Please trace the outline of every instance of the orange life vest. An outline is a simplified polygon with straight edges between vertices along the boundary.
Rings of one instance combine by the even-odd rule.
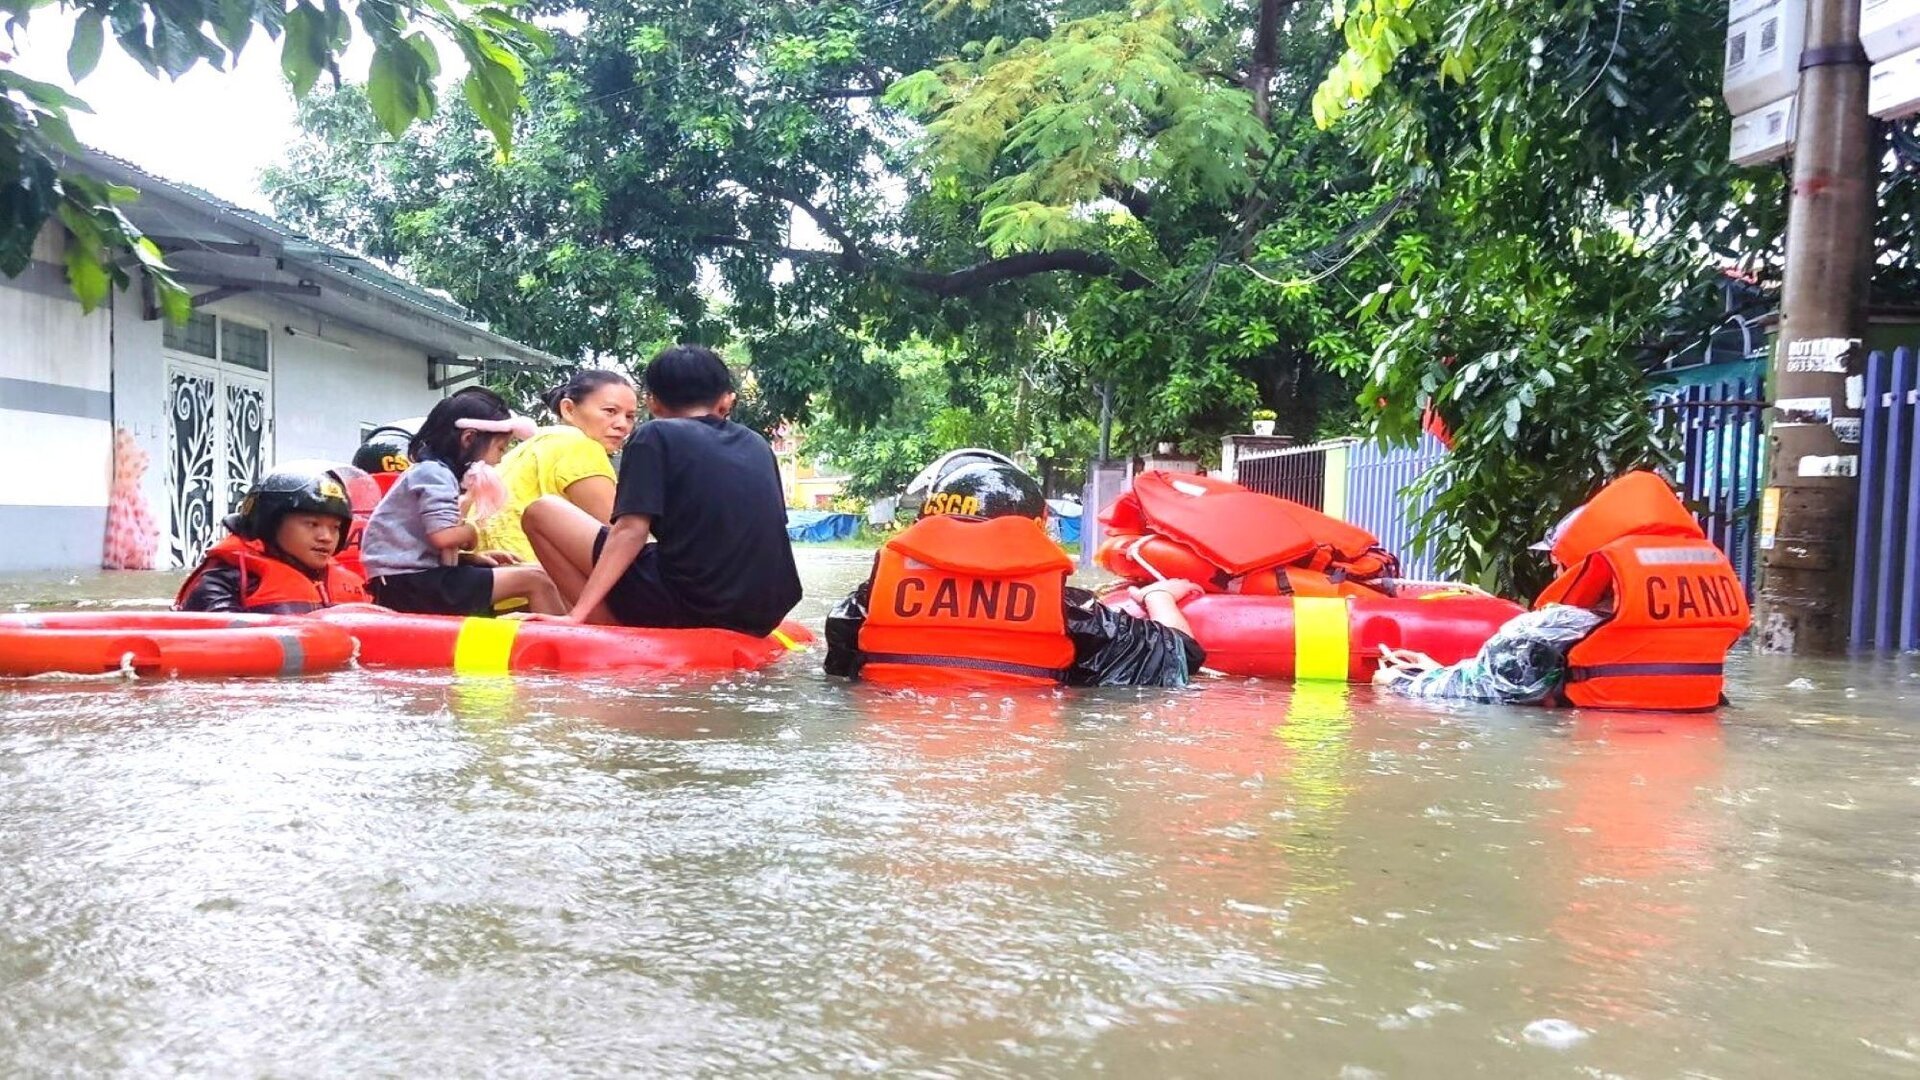
[[[402,472],[390,472],[367,474],[355,471],[356,475],[347,484],[352,513],[345,544],[335,558],[338,563],[363,580],[366,576],[362,554],[363,535],[378,504],[401,476]]]
[[[180,608],[206,571],[216,564],[238,568],[240,580],[240,593],[244,610],[251,613],[302,614],[333,605],[372,602],[360,577],[333,560],[325,572],[318,581],[289,563],[267,553],[265,543],[231,534],[209,549],[203,563],[187,578],[176,597],[174,607]]]
[[[1228,582],[1225,592],[1247,595],[1325,597],[1348,597],[1360,599],[1379,599],[1392,595],[1384,581],[1376,588],[1353,575],[1346,566],[1336,566],[1328,570],[1311,569],[1300,566],[1285,566],[1247,574]]]
[[[1601,611],[1607,619],[1569,652],[1569,674],[1561,695],[1572,704],[1601,708],[1703,711],[1720,704],[1726,653],[1751,624],[1744,587],[1724,554],[1710,541],[1664,481],[1651,473],[1632,473],[1608,486],[1565,524],[1553,544],[1555,561],[1569,568],[1534,601],[1536,609],[1556,602]]]
[[[899,685],[950,686],[959,683],[1002,686],[1063,684],[1076,651],[1065,627],[1065,582],[1073,564],[1034,520],[1014,516],[985,520],[938,516],[922,519],[887,542],[879,552],[869,591],[868,614],[858,635],[863,679]]]
[[[1100,548],[1097,558],[1107,569],[1128,580],[1143,582],[1162,577],[1183,577],[1211,591],[1315,595],[1379,595],[1378,589],[1343,590],[1342,581],[1364,582],[1398,573],[1398,563],[1367,530],[1290,500],[1259,493],[1213,477],[1146,472],[1100,516],[1114,535],[1128,536],[1128,541]],[[1276,571],[1284,567],[1306,572]]]

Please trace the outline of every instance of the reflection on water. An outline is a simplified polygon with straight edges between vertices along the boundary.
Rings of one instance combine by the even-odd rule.
[[[1723,719],[1588,715],[1393,703],[1364,688],[1216,681],[1190,691],[918,695],[835,683],[803,661],[763,674],[646,682],[355,672],[295,683],[8,684],[0,695],[0,1074],[736,1074],[907,1071],[942,1074],[1217,1073],[1338,1075],[1912,1075],[1920,1065],[1919,946],[1912,917],[1920,892],[1915,664],[1786,666],[1743,661]],[[865,571],[860,558],[810,559],[808,619]]]

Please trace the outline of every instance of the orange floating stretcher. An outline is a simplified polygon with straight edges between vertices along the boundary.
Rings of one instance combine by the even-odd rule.
[[[767,666],[813,640],[812,632],[790,620],[766,638],[726,630],[637,628],[399,613],[370,605],[345,605],[317,611],[310,618],[349,632],[360,644],[360,662],[367,667],[438,669],[470,674],[708,671],[749,670]]]
[[[1206,594],[1181,606],[1197,640],[1207,652],[1206,667],[1230,675],[1292,679],[1368,682],[1379,665],[1382,647],[1418,651],[1445,665],[1468,659],[1506,622],[1524,611],[1519,605],[1490,595],[1439,590],[1420,597],[1369,598]],[[1104,602],[1137,614],[1144,614],[1121,592],[1108,596]]]
[[[343,628],[301,617],[231,613],[151,612],[50,612],[0,615],[0,676],[30,676],[54,673],[103,674],[126,670],[144,676],[225,677],[302,675],[335,671],[352,661],[355,645],[352,636]]]

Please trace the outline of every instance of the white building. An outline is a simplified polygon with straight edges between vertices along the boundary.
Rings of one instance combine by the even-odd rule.
[[[93,153],[77,167],[143,194],[126,212],[166,253],[180,280],[196,293],[193,318],[179,327],[158,316],[141,281],[92,314],[83,314],[66,283],[59,229],[42,233],[29,270],[0,284],[0,570],[75,569],[101,566],[110,497],[120,519],[142,498],[159,535],[151,566],[188,566],[221,534],[220,519],[232,509],[264,465],[301,458],[348,459],[369,425],[423,413],[452,388],[477,377],[480,364],[547,366],[556,358],[486,330],[456,305],[380,270],[354,254],[310,241],[273,220]],[[144,477],[113,492],[117,441],[125,475],[141,449],[148,462]]]

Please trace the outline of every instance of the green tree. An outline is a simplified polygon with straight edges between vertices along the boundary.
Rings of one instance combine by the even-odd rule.
[[[1704,0],[1663,0],[1634,4],[1532,0],[1363,0],[1350,6],[1342,31],[1347,48],[1313,97],[1315,118],[1367,152],[1374,172],[1391,183],[1421,187],[1419,206],[1393,235],[1389,271],[1355,312],[1371,356],[1363,395],[1379,434],[1411,439],[1426,408],[1436,409],[1457,435],[1455,451],[1428,479],[1445,522],[1431,538],[1443,563],[1511,592],[1531,591],[1548,570],[1525,546],[1605,479],[1631,466],[1660,463],[1665,447],[1646,406],[1649,382],[1643,370],[1683,336],[1713,323],[1720,269],[1735,264],[1761,269],[1776,250],[1781,221],[1778,176],[1735,169],[1725,161],[1726,114],[1718,99],[1723,7]]]
[[[1059,350],[1059,335],[1039,350],[1042,360],[1016,373],[978,369],[959,351],[915,339],[877,357],[896,373],[898,392],[882,415],[857,420],[843,417],[828,398],[817,404],[802,445],[808,454],[823,456],[849,473],[848,494],[864,499],[898,494],[919,470],[948,450],[972,445],[1005,452],[1032,469],[1052,491],[1076,491],[1084,480],[1083,465],[1093,452],[1098,434],[1083,405],[1092,392]]]
[[[396,260],[508,330],[565,355],[625,354],[662,334],[747,343],[768,409],[798,421],[829,400],[838,419],[860,423],[885,415],[898,378],[875,354],[915,338],[959,349],[977,372],[1007,376],[1043,359],[1032,322],[1065,327],[1065,357],[1090,381],[1112,382],[1131,445],[1174,439],[1202,447],[1265,399],[1306,432],[1328,408],[1344,414],[1360,352],[1331,332],[1352,299],[1295,266],[1271,283],[1235,268],[1247,253],[1306,254],[1339,239],[1352,214],[1383,202],[1355,160],[1309,122],[1302,107],[1334,45],[1320,8],[1283,22],[1278,3],[1205,10],[1186,4],[1108,2],[1061,6],[1011,2],[930,13],[902,3],[832,3],[794,10],[723,0],[671,3],[590,4],[586,23],[528,83],[532,104],[514,163],[501,165],[472,146],[459,116],[372,148],[348,109],[317,103],[307,110],[308,136],[268,183],[278,211],[310,230]],[[1236,44],[1257,12],[1266,20],[1260,57]],[[1303,206],[1281,233],[1262,232],[1274,206]],[[999,117],[1046,117],[1045,130],[1014,129]],[[727,295],[724,320],[704,300],[715,285]],[[1274,87],[1301,108],[1272,109]],[[1110,84],[1125,102],[1097,109]]]
[[[178,77],[203,62],[220,70],[237,59],[257,30],[280,41],[282,67],[296,95],[305,97],[324,72],[339,82],[339,60],[353,39],[355,22],[374,47],[365,85],[373,119],[391,136],[434,111],[440,62],[434,35],[454,43],[469,68],[462,86],[467,107],[505,149],[514,115],[521,106],[525,61],[548,45],[547,34],[502,6],[467,7],[440,0],[279,0],[0,0],[0,26],[13,42],[35,13],[50,9],[78,13],[67,62],[76,83],[92,72],[109,38],[152,76]],[[81,151],[71,129],[70,113],[90,111],[84,100],[0,66],[0,273],[14,277],[27,267],[35,239],[49,221],[57,221],[68,235],[66,262],[71,288],[88,311],[131,280],[120,256],[129,254],[152,280],[169,314],[184,319],[188,294],[174,281],[157,247],[140,235],[119,209],[137,194],[63,168],[64,159]]]

